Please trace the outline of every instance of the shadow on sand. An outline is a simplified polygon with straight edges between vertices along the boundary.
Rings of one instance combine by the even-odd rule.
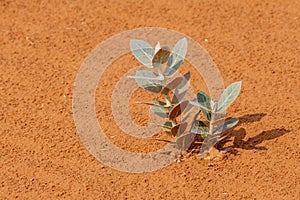
[[[251,137],[246,140],[244,140],[246,136],[246,132],[244,128],[241,128],[237,130],[233,130],[229,135],[228,138],[232,138],[233,137],[233,145],[231,146],[226,147],[226,148],[230,148],[232,153],[236,154],[238,151],[235,149],[239,148],[249,150],[254,150],[252,149],[261,150],[267,150],[267,148],[263,146],[257,146],[260,144],[264,141],[269,140],[271,140],[279,137],[291,131],[284,128],[278,128],[265,131],[263,131],[257,135],[253,137]],[[267,114],[263,113],[259,113],[257,114],[248,114],[243,116],[239,118],[241,124],[246,123],[250,123],[254,122],[259,121]],[[219,142],[216,147],[219,149],[223,149],[223,147],[227,142],[232,141],[232,140],[226,140]]]

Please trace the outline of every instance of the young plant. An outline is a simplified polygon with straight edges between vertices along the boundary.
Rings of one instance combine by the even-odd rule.
[[[203,115],[206,120],[206,123],[200,120],[195,120],[191,132],[195,134],[199,134],[204,140],[203,145],[207,147],[205,150],[209,152],[212,147],[218,142],[226,138],[229,134],[221,136],[221,133],[233,127],[237,124],[239,120],[235,118],[225,121],[225,114],[223,114],[226,110],[234,101],[240,93],[241,87],[242,82],[240,81],[231,84],[225,89],[220,98],[218,102],[213,102],[209,96],[204,92],[200,90],[197,94],[197,102],[190,102],[194,105],[200,107]]]
[[[151,111],[165,119],[165,123],[161,125],[165,131],[175,137],[175,144],[182,149],[184,149],[191,144],[190,140],[196,135],[200,135],[203,140],[202,144],[209,147],[208,152],[215,143],[224,139],[227,135],[220,137],[221,132],[231,128],[238,123],[238,119],[232,119],[224,122],[225,115],[223,113],[228,107],[237,97],[241,88],[241,82],[234,83],[228,86],[222,94],[218,102],[213,102],[209,96],[201,90],[197,94],[197,102],[185,100],[183,99],[188,89],[190,77],[190,71],[182,76],[178,76],[170,81],[168,81],[176,72],[182,64],[186,54],[187,48],[187,41],[185,37],[177,42],[172,50],[167,46],[161,47],[159,42],[154,49],[147,42],[140,40],[130,40],[130,46],[131,50],[136,59],[140,61],[145,66],[155,70],[155,72],[147,70],[138,70],[135,76],[129,76],[129,78],[134,78],[139,86],[153,93],[160,94],[164,97],[165,101],[138,102],[143,104],[147,104],[151,106]],[[183,120],[178,121],[178,117],[188,110],[190,110],[192,105],[199,107],[206,121],[205,123],[198,118],[198,113],[194,118],[191,128],[187,130],[188,124]]]
[[[153,68],[156,72],[145,70],[138,70],[135,76],[129,76],[129,78],[134,78],[139,86],[144,89],[157,94],[160,94],[164,97],[165,101],[138,102],[143,104],[147,104],[151,106],[151,111],[163,118],[165,118],[165,122],[162,126],[166,132],[170,134],[176,138],[176,141],[181,138],[187,126],[187,123],[182,123],[177,119],[189,105],[189,101],[183,100],[188,88],[188,84],[190,77],[190,72],[188,72],[182,76],[179,76],[170,81],[168,81],[177,71],[183,62],[187,49],[187,41],[185,37],[177,42],[171,52],[168,46],[161,47],[159,42],[154,49],[147,42],[140,40],[131,40],[130,47],[133,54],[143,65],[149,68]]]

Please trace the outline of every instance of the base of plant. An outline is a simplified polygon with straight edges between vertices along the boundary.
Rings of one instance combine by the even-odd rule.
[[[227,151],[221,150],[221,151],[215,148],[211,148],[209,152],[206,152],[202,154],[199,154],[199,158],[203,159],[204,160],[215,161],[219,161],[225,159],[227,156]]]

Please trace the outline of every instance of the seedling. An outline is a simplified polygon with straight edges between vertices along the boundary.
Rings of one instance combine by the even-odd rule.
[[[222,94],[218,102],[214,102],[205,92],[201,91],[197,92],[197,102],[192,101],[191,104],[199,107],[203,115],[206,120],[206,122],[199,120],[195,120],[191,132],[195,134],[199,134],[204,140],[203,145],[209,148],[205,150],[209,152],[215,143],[220,141],[226,138],[229,134],[221,136],[221,133],[233,127],[240,121],[236,118],[231,119],[226,121],[224,113],[228,107],[232,104],[239,94],[241,89],[241,81],[233,83],[226,88]]]
[[[197,101],[192,101],[184,100],[189,84],[190,76],[190,72],[172,79],[168,81],[177,71],[182,64],[187,51],[187,41],[185,37],[176,43],[172,50],[167,46],[161,46],[158,42],[154,50],[149,43],[141,40],[130,40],[130,46],[131,50],[136,59],[140,61],[145,67],[152,69],[152,71],[146,70],[138,70],[135,76],[129,76],[129,78],[134,78],[139,86],[153,93],[160,94],[164,97],[165,101],[138,102],[143,104],[147,104],[151,106],[151,111],[157,115],[165,119],[165,123],[159,126],[163,127],[165,132],[175,137],[175,142],[176,146],[184,149],[191,144],[187,142],[195,135],[200,135],[203,140],[202,145],[207,145],[215,141],[220,141],[227,136],[220,137],[220,133],[235,126],[238,122],[238,119],[232,119],[224,122],[224,112],[228,107],[237,97],[241,88],[241,82],[237,82],[232,84],[225,89],[218,102],[213,102],[209,96],[201,90],[197,94]],[[195,116],[190,129],[188,129],[188,123],[183,120],[178,120],[179,116],[182,115],[190,110],[192,106],[196,106],[200,108],[199,112],[201,112],[206,119],[205,123],[199,119],[199,113]]]

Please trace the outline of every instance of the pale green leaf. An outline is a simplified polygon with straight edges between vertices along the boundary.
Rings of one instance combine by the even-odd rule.
[[[226,121],[218,127],[218,131],[221,132],[222,132],[234,127],[239,121],[240,120],[236,118],[232,118],[234,119],[231,119],[227,121]]]
[[[144,65],[150,68],[153,68],[152,64],[152,60],[154,55],[154,50],[149,43],[146,42],[142,40],[131,40],[130,43],[130,48],[133,54],[137,60],[138,60]]]
[[[151,111],[157,115],[163,118],[167,118],[169,111],[168,109],[163,107],[157,106],[151,106]]]
[[[172,53],[168,61],[167,66],[164,73],[166,77],[167,76],[171,76],[178,70],[182,63],[185,57],[187,50],[187,41],[185,37],[177,42],[172,50]]]
[[[238,82],[232,83],[232,84],[228,86],[222,94],[218,103],[217,104],[217,112],[223,112],[230,106],[240,93],[241,87],[242,82],[240,81]]]
[[[166,103],[161,101],[153,101],[149,102],[135,102],[138,104],[143,104],[155,106],[165,107]]]
[[[144,70],[140,70],[136,72],[136,76],[129,78],[135,78],[138,85],[143,88],[149,91],[156,93],[160,93],[164,85],[164,82],[161,80],[159,80],[159,76],[156,73],[149,71]]]

